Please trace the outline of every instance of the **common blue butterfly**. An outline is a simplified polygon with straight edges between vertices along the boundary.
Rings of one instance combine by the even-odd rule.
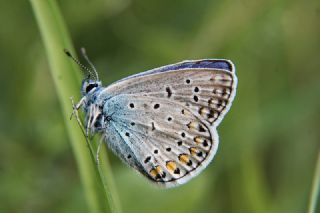
[[[83,55],[92,68],[86,68],[80,62],[73,58],[69,52],[64,51],[74,60],[90,75],[83,80],[81,90],[82,98],[74,108],[74,112],[81,108],[85,115],[85,127],[87,135],[99,133],[112,151],[125,163],[139,172],[153,182],[165,187],[172,187],[185,183],[200,173],[212,160],[217,150],[219,141],[216,129],[231,106],[236,93],[237,79],[235,72],[235,67],[231,61],[222,59],[212,59],[190,60],[157,68],[130,76],[105,87],[104,88],[94,67],[82,49]]]

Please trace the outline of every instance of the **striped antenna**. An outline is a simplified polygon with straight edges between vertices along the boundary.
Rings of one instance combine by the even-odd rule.
[[[80,62],[80,61],[73,57],[71,53],[66,49],[64,49],[64,51],[68,57],[69,57],[80,67],[83,72],[84,70],[84,73],[85,75],[85,71],[89,73],[89,78],[92,77],[97,77],[93,75],[92,70],[87,67]]]
[[[84,47],[82,47],[81,50],[82,55],[91,67],[91,68],[93,71],[95,75],[96,79],[97,82],[99,79],[98,73],[92,62],[90,61],[86,53],[86,51]]]

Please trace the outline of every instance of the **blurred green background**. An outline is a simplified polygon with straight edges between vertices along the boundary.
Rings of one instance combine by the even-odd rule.
[[[79,0],[59,1],[59,5],[76,49],[85,46],[90,57],[96,66],[105,85],[131,74],[187,59],[210,58],[228,58],[235,63],[239,80],[238,90],[233,106],[219,128],[220,144],[216,157],[206,170],[187,184],[173,189],[166,190],[155,188],[135,172],[124,165],[113,154],[109,155],[123,212],[307,212],[310,192],[320,145],[320,1],[314,0],[303,1],[299,0],[284,1],[250,0],[227,1],[215,0],[153,0],[99,0],[93,1]],[[0,212],[89,212],[62,116],[60,106],[50,72],[44,48],[32,9],[28,1],[0,1],[0,62],[1,66],[0,133]]]

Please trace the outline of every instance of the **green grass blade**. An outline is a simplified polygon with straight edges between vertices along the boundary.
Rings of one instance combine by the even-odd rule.
[[[319,151],[318,158],[316,164],[315,172],[313,181],[312,186],[311,193],[310,197],[309,208],[308,212],[311,213],[315,213],[317,208],[317,203],[319,199],[320,189],[320,153]]]
[[[75,96],[75,100],[79,100],[79,88],[81,80],[79,70],[68,57],[64,54],[63,49],[65,48],[73,52],[71,40],[64,23],[58,7],[55,0],[46,1],[40,0],[30,0],[39,28],[49,62],[51,73],[53,77],[56,89],[61,106],[68,133],[79,170],[90,212],[104,212],[111,209],[112,212],[121,212],[119,202],[112,196],[116,196],[115,188],[113,184],[112,175],[109,164],[106,158],[106,153],[103,154],[103,164],[96,167],[94,160],[93,153],[89,151],[85,139],[82,134],[80,129],[75,121],[69,121],[72,110],[70,99],[71,96]],[[99,174],[101,182],[98,181],[97,170]],[[103,165],[105,168],[101,168]],[[107,195],[107,200],[105,195]]]

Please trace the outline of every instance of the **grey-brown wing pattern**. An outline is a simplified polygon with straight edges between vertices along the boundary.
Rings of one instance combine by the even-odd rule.
[[[168,187],[186,182],[205,168],[212,159],[218,147],[218,138],[216,127],[229,109],[234,98],[237,81],[232,63],[231,70],[204,68],[197,68],[168,71],[130,78],[120,81],[106,88],[100,95],[99,100],[106,100],[103,111],[112,118],[106,129],[106,134],[109,144],[120,158],[146,176],[152,181]],[[119,150],[118,146],[125,147],[125,150]]]
[[[229,70],[205,68],[188,69],[169,71],[162,73],[157,73],[145,76],[141,76],[120,81],[106,88],[106,95],[114,96],[120,94],[136,94],[170,100],[168,101],[178,102],[188,107],[195,115],[199,115],[211,124],[217,126],[221,121],[229,109],[236,93],[237,81],[233,64]]]
[[[121,143],[120,147],[128,147],[127,151],[116,151],[120,158],[138,170],[152,181],[164,186],[168,187],[183,183],[199,173],[202,169],[206,167],[213,157],[218,147],[218,138],[215,128],[211,127],[200,118],[195,116],[186,106],[166,100],[159,100],[158,98],[133,95],[120,95],[115,98],[110,99],[107,103],[106,107],[112,115],[107,132],[114,131],[118,134],[121,139],[115,140],[107,136],[111,147],[117,147],[120,145],[115,143]],[[114,137],[114,132],[109,136]]]

